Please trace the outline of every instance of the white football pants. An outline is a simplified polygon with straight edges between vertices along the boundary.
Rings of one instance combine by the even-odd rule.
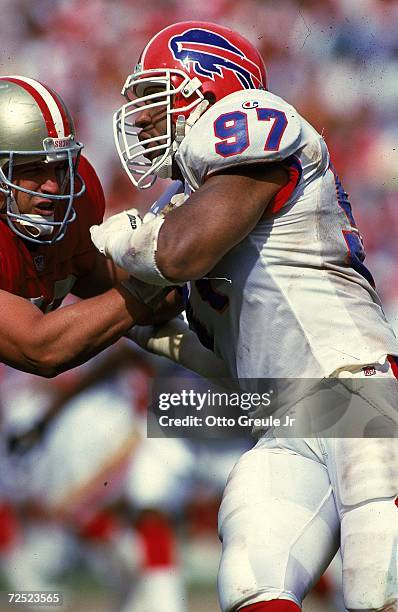
[[[398,611],[398,440],[393,438],[285,438],[280,427],[265,434],[253,449],[243,455],[233,469],[226,487],[219,513],[219,530],[223,548],[219,574],[219,596],[223,612],[234,612],[245,605],[279,598],[288,599],[301,606],[302,600],[327,567],[340,544],[343,563],[343,584],[345,605],[349,611]]]

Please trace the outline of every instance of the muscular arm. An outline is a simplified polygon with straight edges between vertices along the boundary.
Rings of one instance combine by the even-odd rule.
[[[169,279],[178,282],[200,278],[210,271],[219,260],[233,247],[246,237],[259,221],[272,198],[288,181],[288,176],[283,167],[277,164],[234,168],[229,172],[212,176],[206,182],[198,191],[192,194],[186,204],[172,211],[167,215],[159,233],[156,257],[157,265],[164,276]]]
[[[90,273],[78,279],[74,286],[72,291],[75,296],[86,299],[100,294],[115,286],[119,282],[129,277],[128,273],[115,265],[113,261],[105,257],[97,252],[94,266]]]
[[[146,318],[151,316],[148,310],[122,287],[117,286],[97,297],[88,299],[44,315],[38,308],[25,299],[0,290],[0,316],[2,323],[2,330],[0,336],[0,360],[9,365],[18,369],[47,377],[51,377],[84,362],[118,339],[133,325],[138,322],[146,322]]]

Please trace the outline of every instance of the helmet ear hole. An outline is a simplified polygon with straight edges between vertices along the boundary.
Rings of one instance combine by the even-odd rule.
[[[210,107],[212,105],[216,102],[216,97],[214,93],[210,92],[206,92],[204,95],[204,99],[206,99],[209,103]]]

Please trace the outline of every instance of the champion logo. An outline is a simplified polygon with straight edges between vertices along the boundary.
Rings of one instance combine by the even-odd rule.
[[[372,376],[376,374],[376,370],[374,366],[367,366],[363,368],[364,375],[367,376]]]
[[[242,106],[243,109],[253,109],[258,107],[260,102],[252,100],[248,100],[243,103]]]
[[[262,83],[262,77],[259,67],[253,62],[237,47],[233,45],[224,37],[211,31],[200,28],[193,28],[171,38],[169,42],[169,47],[175,59],[179,61],[185,69],[192,69],[197,74],[214,80],[216,76],[224,78],[224,70],[232,71],[245,89],[257,89]]]

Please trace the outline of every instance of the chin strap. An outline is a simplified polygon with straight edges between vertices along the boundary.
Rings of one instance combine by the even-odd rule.
[[[172,166],[173,158],[182,141],[187,135],[193,126],[209,106],[209,100],[203,99],[189,115],[188,119],[185,119],[184,115],[178,115],[176,123],[175,133],[175,137],[169,152],[163,161],[155,171],[156,176],[163,179],[172,178]],[[156,163],[160,156],[155,158],[153,163]]]
[[[12,223],[21,226],[24,232],[33,238],[38,238],[42,236],[49,236],[53,233],[54,227],[44,222],[54,222],[54,215],[45,217],[37,214],[25,214],[24,217],[28,217],[30,220],[22,219],[11,219]],[[20,211],[13,195],[9,195],[9,200],[10,204],[9,207],[11,212],[17,215],[21,215]]]
[[[185,137],[192,127],[207,109],[210,103],[207,99],[203,99],[198,106],[195,107],[195,108],[189,116],[185,123]]]
[[[42,236],[49,236],[53,233],[54,227],[47,224],[54,221],[54,216],[45,216],[34,214],[24,215],[32,221],[30,222],[24,219],[16,220],[14,221],[22,226],[24,230],[33,238],[38,238]]]

